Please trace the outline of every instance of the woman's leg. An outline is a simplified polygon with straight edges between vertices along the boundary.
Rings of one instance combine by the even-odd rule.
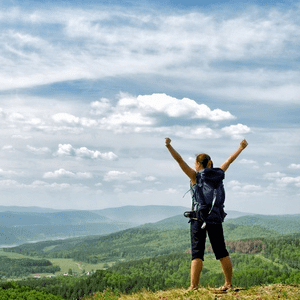
[[[225,257],[220,259],[221,264],[225,279],[224,289],[225,287],[226,289],[232,286],[232,264],[231,260],[229,256],[227,256]]]
[[[225,279],[224,289],[231,287],[232,283],[232,265],[231,261],[229,257],[229,254],[226,248],[223,231],[222,224],[207,224],[207,229],[211,244],[216,257],[216,259],[220,260]]]
[[[199,284],[200,276],[202,269],[204,257],[205,244],[206,236],[206,230],[201,228],[202,223],[194,220],[191,220],[191,246],[192,252],[191,273],[191,282],[190,289],[197,289]]]
[[[200,278],[201,270],[202,272],[203,263],[202,259],[196,258],[197,259],[193,259],[191,263],[191,282],[190,289],[196,290],[197,289],[198,289],[199,282]]]

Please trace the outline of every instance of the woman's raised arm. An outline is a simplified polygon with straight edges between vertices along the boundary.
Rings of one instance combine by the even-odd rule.
[[[224,171],[226,171],[229,167],[230,165],[240,154],[247,146],[248,144],[246,140],[245,139],[241,141],[240,144],[239,148],[231,155],[228,158],[221,166],[220,168]]]
[[[178,163],[184,173],[189,177],[192,182],[192,184],[195,184],[196,182],[196,172],[190,167],[188,165],[182,158],[178,152],[171,146],[171,139],[167,137],[165,139],[165,144],[167,148],[172,156]]]

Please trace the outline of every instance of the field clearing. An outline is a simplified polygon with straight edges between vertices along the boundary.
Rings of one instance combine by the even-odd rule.
[[[55,273],[55,275],[60,275],[68,273],[69,269],[72,269],[73,274],[76,273],[80,275],[84,273],[95,271],[99,269],[105,269],[104,267],[105,265],[110,267],[113,263],[104,264],[104,263],[95,264],[91,264],[83,262],[74,261],[73,259],[49,258],[48,260],[54,265],[58,265],[61,269],[61,271]]]
[[[105,268],[110,267],[114,264],[113,262],[107,263],[91,264],[83,262],[74,261],[73,259],[53,258],[46,258],[54,265],[58,265],[61,269],[61,271],[55,273],[56,276],[61,275],[68,273],[71,268],[73,274],[81,275],[84,273],[91,272],[95,271],[99,269],[107,269]],[[0,251],[0,256],[4,256],[9,258],[12,259],[34,259],[39,260],[37,259],[42,259],[42,257],[33,257],[20,254],[12,252],[4,252],[1,248]],[[42,273],[44,274],[33,274],[35,275],[39,275],[41,276],[48,275],[50,274],[46,274]]]
[[[3,249],[0,249],[0,256],[5,256],[12,259],[22,259],[26,258],[31,259],[41,259],[38,257],[33,257],[20,254],[12,252],[4,252]]]

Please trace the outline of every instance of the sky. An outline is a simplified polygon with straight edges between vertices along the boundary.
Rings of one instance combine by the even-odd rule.
[[[10,0],[0,2],[0,135],[0,206],[37,206],[46,208],[91,210],[130,205],[166,205],[191,207],[190,195],[183,196],[189,188],[189,180],[165,148],[165,137],[171,137],[173,146],[192,168],[196,154],[203,152],[210,154],[216,167],[221,165],[239,146],[240,141],[245,138],[249,144],[227,171],[225,177],[226,200],[224,209],[263,214],[300,214],[300,133],[299,124],[300,102],[300,1],[139,1],[59,1]]]

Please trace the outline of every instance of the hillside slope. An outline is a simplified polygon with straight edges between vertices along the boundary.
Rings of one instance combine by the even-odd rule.
[[[24,244],[20,246],[5,250],[33,256],[38,256],[50,258],[69,258],[90,263],[114,262],[122,260],[126,260],[137,259],[172,253],[178,251],[185,251],[190,249],[190,237],[187,220],[182,217],[184,219],[182,223],[185,229],[177,228],[170,229],[169,223],[163,221],[153,224],[149,224],[121,231],[104,236],[93,236],[52,241]],[[278,236],[278,233],[258,226],[242,225],[224,224],[224,231],[226,239],[231,241],[243,239],[270,237]],[[173,218],[171,218],[171,224],[173,224]]]
[[[300,215],[298,214],[296,215],[257,215],[243,216],[238,218],[226,220],[226,224],[242,225],[246,225],[259,226],[267,229],[276,231],[281,234],[287,234],[300,233]]]
[[[117,299],[124,300],[137,300],[141,299],[150,300],[165,299],[172,300],[185,299],[194,300],[229,299],[258,299],[263,300],[280,299],[280,298],[292,300],[299,300],[299,293],[300,285],[294,285],[272,284],[273,285],[257,286],[247,289],[237,289],[225,293],[221,292],[217,289],[211,288],[200,288],[197,292],[193,291],[189,292],[184,289],[172,289],[165,291],[152,292],[144,291],[130,295],[120,294],[108,291],[101,293],[96,293],[92,296],[84,297],[83,300],[89,300],[96,299],[100,300],[104,299],[117,300]]]
[[[51,209],[35,207],[28,207],[0,206],[0,247],[9,246],[14,246],[30,242],[42,241],[71,238],[80,236],[103,235],[138,226],[142,224],[149,223],[153,224],[171,217],[178,216],[175,222],[180,221],[175,228],[188,228],[187,220],[183,218],[183,212],[189,209],[181,206],[169,206],[151,205],[149,206],[128,206],[91,211],[65,210],[58,211]],[[235,218],[249,214],[233,211],[228,211],[228,218]],[[165,223],[169,222],[167,219]]]

